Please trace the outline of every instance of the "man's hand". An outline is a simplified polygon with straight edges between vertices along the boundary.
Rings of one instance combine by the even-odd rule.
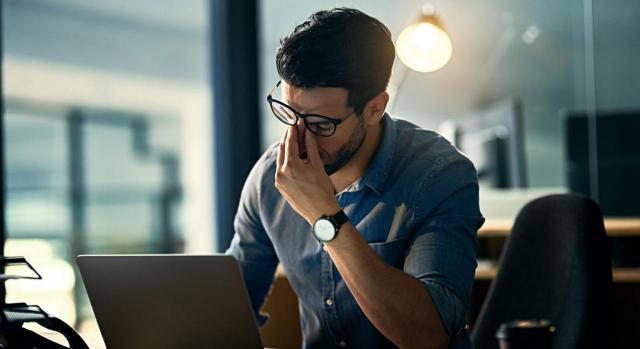
[[[312,225],[319,218],[323,215],[336,214],[340,209],[339,205],[335,197],[333,184],[324,169],[323,163],[320,157],[317,144],[311,132],[304,132],[307,159],[301,159],[299,155],[298,138],[298,126],[289,126],[284,134],[278,151],[277,166],[275,177],[275,186],[296,212]]]

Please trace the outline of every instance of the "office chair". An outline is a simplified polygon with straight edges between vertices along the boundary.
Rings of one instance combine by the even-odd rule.
[[[500,323],[522,319],[548,319],[556,327],[553,348],[604,348],[608,346],[609,320],[612,295],[612,273],[610,253],[601,212],[597,204],[585,197],[574,194],[562,194],[542,197],[527,204],[518,215],[500,259],[499,270],[481,310],[472,333],[472,340],[476,349],[499,348],[495,335]]]

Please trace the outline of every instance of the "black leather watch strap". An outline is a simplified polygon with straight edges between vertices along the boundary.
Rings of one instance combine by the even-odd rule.
[[[338,213],[332,216],[326,216],[324,217],[330,220],[331,220],[334,225],[336,229],[336,233],[344,223],[346,223],[349,219],[342,209]]]

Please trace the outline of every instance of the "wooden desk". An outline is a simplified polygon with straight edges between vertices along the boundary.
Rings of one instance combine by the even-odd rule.
[[[613,281],[617,283],[640,283],[640,268],[613,268]],[[497,274],[497,267],[480,267],[476,270],[475,279],[479,281],[488,280],[493,280]]]
[[[640,218],[605,218],[604,222],[607,235],[609,238],[628,237],[640,237]],[[478,232],[479,239],[486,238],[504,238],[509,236],[513,223],[513,219],[487,219],[485,223]],[[616,268],[613,268],[613,281],[617,283],[640,283],[640,268]],[[497,266],[487,265],[483,266],[479,266],[476,272],[476,280],[482,281],[494,279],[497,273]]]
[[[612,237],[640,236],[640,218],[605,218],[604,222],[607,236]],[[508,236],[512,228],[514,220],[510,219],[498,218],[500,219],[487,219],[484,224],[478,232],[478,237],[504,237]]]

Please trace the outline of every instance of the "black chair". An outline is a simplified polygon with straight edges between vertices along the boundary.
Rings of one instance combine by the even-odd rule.
[[[548,319],[556,327],[553,348],[608,348],[608,340],[612,294],[612,273],[610,252],[600,209],[594,202],[583,196],[572,194],[545,196],[528,203],[518,215],[501,257],[498,272],[480,312],[472,333],[472,340],[476,349],[499,348],[494,334],[501,323],[524,319]]]

